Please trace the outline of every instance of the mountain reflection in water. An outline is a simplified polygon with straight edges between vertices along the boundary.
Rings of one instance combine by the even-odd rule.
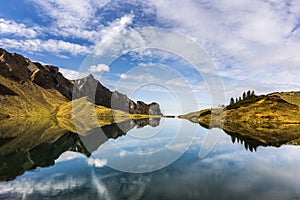
[[[111,137],[118,137],[103,144],[96,152],[102,152],[104,157],[91,156],[87,158],[82,154],[70,151],[65,152],[55,161],[55,165],[27,172],[13,180],[0,182],[0,199],[28,199],[32,200],[49,199],[61,200],[76,199],[137,199],[141,200],[154,199],[176,200],[187,199],[227,199],[296,199],[300,199],[300,183],[297,177],[300,164],[299,152],[300,147],[295,145],[283,145],[279,147],[263,147],[258,142],[257,151],[246,151],[244,145],[250,145],[250,139],[236,135],[220,134],[218,142],[210,153],[204,159],[199,159],[198,154],[207,136],[216,132],[201,127],[197,124],[193,124],[185,120],[162,118],[158,127],[153,128],[148,126],[142,129],[135,128],[129,131],[125,136],[119,137],[137,122],[125,123],[119,127],[121,131],[114,125],[107,129]],[[124,166],[130,157],[129,152],[134,152],[134,148],[150,150],[169,143],[175,134],[178,127],[184,127],[183,139],[194,135],[194,141],[179,158],[165,167],[158,170],[146,173],[129,173],[112,168],[110,161],[115,158],[119,160]],[[104,152],[103,148],[110,143],[116,144],[127,153],[118,155],[118,151]],[[186,141],[179,139],[175,146],[168,146],[170,151],[177,151]],[[44,141],[50,141],[50,135],[47,131],[37,137]],[[94,143],[83,151],[87,153],[102,142]],[[159,130],[163,132],[155,135],[148,134]],[[27,140],[27,145],[33,147],[34,142]],[[71,148],[80,148],[80,145],[76,144]],[[194,129],[198,130],[194,134],[190,134]],[[97,131],[90,131],[90,134],[96,134]],[[144,138],[135,142],[139,136]],[[273,134],[280,132],[274,129]],[[232,143],[232,138],[235,138],[235,144]],[[98,164],[94,161],[104,161]]]
[[[75,133],[70,132],[60,128],[54,120],[46,119],[43,120],[39,119],[24,118],[1,120],[0,129],[0,181],[8,181],[22,174],[26,171],[34,169],[38,167],[46,167],[54,164],[56,159],[63,153],[67,151],[72,151],[81,153],[89,157],[91,153],[110,138],[116,139],[118,137],[126,134],[127,132],[135,127],[140,128],[149,125],[154,127],[159,125],[160,118],[155,118],[135,120],[130,120],[119,123],[115,123],[90,130],[86,136],[81,136]]]

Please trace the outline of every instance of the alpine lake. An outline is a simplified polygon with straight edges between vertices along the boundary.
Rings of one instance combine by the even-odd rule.
[[[63,199],[117,199],[179,199],[245,199],[300,199],[300,175],[299,171],[300,161],[300,147],[295,144],[272,146],[264,145],[260,142],[249,138],[241,137],[239,133],[229,134],[218,128],[207,129],[196,123],[176,118],[167,118],[132,120],[96,128],[83,134],[79,134],[63,130],[56,125],[55,121],[49,120],[33,120],[28,119],[1,119],[0,136],[0,199],[6,200],[25,199],[31,200],[50,199],[58,200]],[[300,124],[298,128],[292,127],[291,131],[300,130]]]

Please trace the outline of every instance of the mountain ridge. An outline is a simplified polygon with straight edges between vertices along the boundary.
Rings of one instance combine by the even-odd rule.
[[[124,94],[115,91],[111,91],[103,85],[91,75],[77,80],[69,80],[60,73],[58,67],[50,65],[43,65],[40,63],[31,61],[20,54],[14,53],[10,53],[0,47],[0,107],[3,108],[0,112],[0,118],[11,116],[37,116],[41,115],[46,116],[55,116],[60,106],[67,102],[87,96],[89,100],[98,105],[113,109],[120,110],[133,114],[162,115],[159,104],[155,103],[147,104],[141,101],[135,102],[130,99]]]

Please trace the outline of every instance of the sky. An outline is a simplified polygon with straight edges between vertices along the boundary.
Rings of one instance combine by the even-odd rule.
[[[177,33],[201,47],[201,53],[206,52],[206,57],[198,56],[198,61],[208,58],[212,61],[207,68],[215,68],[213,76],[218,78],[219,89],[224,90],[220,96],[224,95],[224,100],[219,104],[228,103],[229,97],[238,97],[246,90],[254,90],[258,94],[270,93],[276,91],[285,91],[300,90],[299,76],[300,68],[300,1],[296,0],[277,1],[271,0],[190,0],[183,1],[175,0],[148,0],[144,1],[130,0],[13,0],[1,2],[0,7],[0,47],[12,52],[17,52],[35,61],[60,67],[60,71],[68,78],[73,79],[85,76],[91,73],[110,89],[125,93],[135,100],[143,100],[148,103],[158,101],[165,112],[172,114],[192,111],[198,109],[215,105],[212,82],[206,74],[208,70],[203,67],[200,71],[190,59],[197,56],[187,45],[182,51],[169,51],[161,47],[174,47],[181,42],[176,35]],[[152,38],[156,33],[148,34],[143,34],[137,30],[150,27],[171,31],[169,39],[157,40],[153,48],[145,47],[146,39]],[[103,56],[105,54],[112,55],[118,51],[118,56],[108,62]],[[114,50],[106,53],[107,49]],[[98,59],[93,60],[96,54]]]

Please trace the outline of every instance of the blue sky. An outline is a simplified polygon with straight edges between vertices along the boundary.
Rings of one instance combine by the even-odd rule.
[[[55,65],[60,67],[63,74],[69,78],[80,77],[92,73],[111,89],[118,89],[122,92],[126,92],[130,86],[138,86],[130,83],[130,73],[132,69],[146,67],[141,69],[153,69],[165,66],[178,72],[178,77],[167,77],[157,69],[155,73],[149,74],[144,70],[136,79],[150,83],[148,87],[142,87],[131,96],[135,99],[144,99],[148,102],[158,100],[166,107],[170,102],[174,103],[173,94],[162,86],[153,85],[153,81],[166,77],[165,81],[176,87],[175,94],[191,91],[196,99],[196,105],[183,110],[190,111],[196,108],[207,107],[211,102],[210,97],[205,80],[193,66],[182,57],[162,50],[152,49],[145,49],[126,53],[110,63],[101,62],[101,59],[84,70],[81,69],[93,52],[100,51],[105,42],[136,29],[148,27],[164,28],[184,34],[202,47],[209,57],[213,61],[224,84],[224,94],[227,101],[232,96],[239,96],[243,91],[251,89],[260,94],[276,91],[300,90],[299,76],[300,68],[300,2],[296,0],[292,1],[254,0],[213,0],[209,1],[199,0],[178,1],[158,0],[139,1],[135,0],[31,0],[25,1],[19,0],[3,1],[0,5],[0,43],[1,47],[13,52],[21,53],[32,60]],[[140,35],[136,32],[128,38],[121,38],[119,42],[124,45],[113,47],[123,49],[125,44],[130,47],[136,43],[143,42]],[[170,113],[179,113],[180,107],[173,105],[174,110],[166,110]],[[128,86],[121,85],[116,83],[125,84],[125,79]],[[129,91],[136,91],[132,87]]]

